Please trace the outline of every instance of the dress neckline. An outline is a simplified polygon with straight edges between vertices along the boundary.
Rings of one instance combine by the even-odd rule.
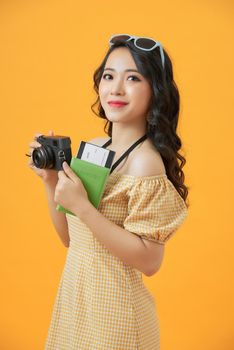
[[[148,180],[147,179],[151,180],[149,179],[160,178],[167,178],[167,174],[165,173],[156,175],[146,176],[137,176],[129,174],[123,174],[119,172],[113,172],[108,176],[110,177],[114,176],[115,178],[115,176],[120,177],[124,177],[138,179],[144,180],[144,179]]]

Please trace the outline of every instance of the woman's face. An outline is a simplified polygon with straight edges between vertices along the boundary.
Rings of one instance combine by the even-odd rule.
[[[146,118],[152,93],[149,82],[140,74],[132,57],[129,50],[125,47],[118,47],[112,51],[107,60],[99,86],[99,95],[101,104],[105,112],[107,119],[113,122],[126,122],[140,120],[146,120]],[[128,103],[122,107],[111,106],[107,101],[121,101]],[[135,70],[133,71],[125,71],[127,70]]]

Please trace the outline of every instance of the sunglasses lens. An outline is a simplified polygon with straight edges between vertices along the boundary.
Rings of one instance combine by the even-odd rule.
[[[128,35],[117,35],[113,37],[110,41],[110,43],[114,44],[115,43],[119,41],[125,41],[129,39],[131,37]]]
[[[155,41],[150,39],[144,38],[138,38],[136,41],[136,45],[140,47],[141,48],[147,49],[151,49],[155,44]]]

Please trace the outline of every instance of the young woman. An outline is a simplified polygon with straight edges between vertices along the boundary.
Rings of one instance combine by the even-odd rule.
[[[163,259],[165,244],[182,224],[189,213],[186,201],[188,190],[184,183],[184,174],[182,170],[186,160],[178,152],[181,147],[181,141],[176,132],[179,113],[179,92],[173,79],[172,62],[160,43],[150,38],[142,38],[125,35],[117,35],[110,38],[110,47],[103,61],[94,74],[94,88],[98,95],[98,99],[92,107],[98,102],[98,116],[106,120],[108,138],[96,138],[88,142],[114,150],[116,154],[100,205],[97,210],[89,201],[85,189],[79,178],[64,161],[62,171],[36,169],[31,160],[29,166],[42,178],[45,185],[51,217],[55,227],[64,245],[69,248],[64,269],[62,273],[45,347],[48,350],[129,350],[160,350],[160,330],[155,300],[143,283],[142,273],[150,277],[159,270]],[[74,213],[74,216],[56,211],[57,203]],[[34,141],[30,145],[30,151],[41,145]]]

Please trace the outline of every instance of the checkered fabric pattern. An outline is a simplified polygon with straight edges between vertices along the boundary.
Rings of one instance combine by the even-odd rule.
[[[144,285],[141,272],[125,264],[118,258],[112,255],[102,243],[98,241],[89,229],[78,217],[66,214],[70,237],[70,242],[64,268],[61,276],[57,294],[53,308],[51,320],[45,346],[45,350],[160,350],[160,328],[155,299]],[[98,210],[107,218],[127,230],[144,238],[163,244],[174,234],[187,216],[187,208],[184,201],[165,174],[140,177],[112,172],[109,177]]]

